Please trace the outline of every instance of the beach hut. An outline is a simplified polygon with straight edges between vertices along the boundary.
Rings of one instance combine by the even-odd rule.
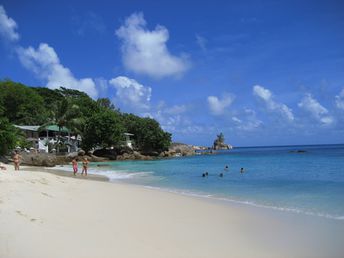
[[[133,149],[133,143],[131,139],[129,138],[132,136],[134,136],[134,134],[128,133],[124,133],[125,137],[125,145],[130,148]]]

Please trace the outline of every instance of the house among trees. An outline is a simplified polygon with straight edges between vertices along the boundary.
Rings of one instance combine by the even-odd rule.
[[[171,134],[163,130],[158,122],[152,118],[139,116],[122,112],[113,105],[110,100],[106,98],[94,100],[85,93],[80,91],[61,87],[53,90],[45,87],[31,87],[8,80],[0,81],[0,155],[7,154],[16,147],[27,148],[31,147],[43,152],[66,152],[74,152],[81,148],[87,152],[99,147],[104,149],[113,147],[120,148],[126,146],[148,155],[164,152],[168,149],[171,143]],[[55,126],[45,127],[52,124]],[[19,133],[19,129],[24,133]]]
[[[52,125],[44,127],[38,126],[15,125],[15,127],[21,130],[26,138],[26,140],[29,144],[33,148],[41,152],[51,152],[54,150],[57,143],[60,142],[60,151],[65,152],[71,152],[78,151],[80,145],[81,139],[80,137],[70,136],[70,130],[65,127],[60,128],[56,125]]]
[[[133,136],[134,136],[134,134],[128,133],[124,133],[126,141],[125,139],[125,145],[131,149],[133,149],[133,142],[130,137]]]

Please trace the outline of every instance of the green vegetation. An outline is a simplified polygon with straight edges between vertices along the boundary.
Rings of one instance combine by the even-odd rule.
[[[0,117],[0,155],[3,155],[7,153],[8,151],[9,150],[14,148],[17,141],[16,129],[13,125],[9,123],[8,119],[4,117]]]
[[[215,140],[216,144],[223,144],[225,141],[224,134],[221,132],[218,136],[217,134],[217,139]]]
[[[0,155],[13,148],[16,144],[20,143],[24,144],[22,138],[13,125],[41,125],[42,127],[54,124],[58,126],[60,130],[64,127],[69,128],[74,135],[79,134],[82,138],[82,146],[86,151],[96,147],[119,147],[124,140],[124,132],[128,132],[133,134],[134,148],[144,153],[160,152],[168,149],[171,142],[171,134],[162,130],[158,122],[150,118],[142,118],[133,114],[128,114],[120,112],[107,98],[101,98],[95,101],[86,94],[80,91],[63,88],[53,90],[46,88],[34,87],[30,87],[8,80],[2,80],[0,84]]]
[[[84,149],[88,150],[95,146],[100,146],[104,148],[113,146],[118,144],[123,138],[123,134],[125,131],[120,114],[109,109],[105,109],[101,112],[95,113],[88,119],[86,121],[83,134],[84,138],[82,143]]]
[[[124,125],[128,132],[133,133],[135,137],[134,137],[136,145],[140,150],[146,153],[157,152],[161,152],[167,149],[171,142],[171,134],[163,131],[160,127],[159,123],[153,119],[149,118],[141,118],[136,116],[132,114],[124,114],[123,117]]]

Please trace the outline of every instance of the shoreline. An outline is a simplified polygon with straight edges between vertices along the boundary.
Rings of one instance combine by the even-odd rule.
[[[84,178],[71,176],[62,176],[61,171],[54,173],[36,168],[34,173],[26,167],[16,173],[7,166],[9,170],[0,172],[0,257],[7,257],[45,257],[111,257],[115,255],[119,257],[267,257],[340,257],[344,252],[341,242],[344,232],[344,224],[340,221],[283,212],[232,204],[225,205],[200,198],[196,198],[123,183],[111,183],[93,178],[89,180],[75,180]],[[54,251],[59,246],[64,246],[61,250]]]
[[[101,181],[106,181],[110,183],[117,184],[122,184],[132,186],[140,187],[150,189],[155,191],[159,191],[197,199],[212,203],[212,202],[217,203],[221,205],[225,205],[242,207],[246,207],[261,210],[259,209],[267,210],[267,212],[288,213],[297,215],[302,216],[309,216],[317,218],[321,218],[331,220],[342,221],[344,224],[344,217],[340,216],[335,216],[330,214],[324,213],[315,213],[299,210],[295,208],[272,206],[257,203],[250,201],[242,201],[228,198],[224,197],[210,196],[206,193],[188,192],[178,189],[165,188],[156,186],[152,186],[141,184],[135,184],[128,182],[124,182],[121,180],[112,180],[108,177],[104,175],[100,175],[89,173],[87,177],[82,177],[78,171],[78,175],[74,177],[70,167],[70,172],[66,169],[60,169],[56,168],[57,166],[50,168],[39,167],[35,167],[27,166],[28,169],[34,171],[43,171],[48,173],[52,173],[58,175],[81,179]],[[70,165],[58,165],[65,168]]]
[[[45,167],[23,166],[24,169],[23,170],[35,172],[39,172],[52,173],[52,174],[62,176],[67,177],[84,180],[88,180],[101,181],[108,182],[111,180],[107,177],[102,175],[97,175],[88,173],[88,175],[86,176],[82,176],[80,172],[76,173],[78,174],[74,176],[73,174],[72,167],[70,172],[66,170],[59,169],[55,167],[47,168]],[[64,166],[68,166],[66,165],[61,165]]]

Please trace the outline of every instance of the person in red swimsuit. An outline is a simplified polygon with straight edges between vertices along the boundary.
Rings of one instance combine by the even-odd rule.
[[[73,172],[75,176],[78,171],[78,166],[77,159],[73,158],[75,159],[72,160]]]

